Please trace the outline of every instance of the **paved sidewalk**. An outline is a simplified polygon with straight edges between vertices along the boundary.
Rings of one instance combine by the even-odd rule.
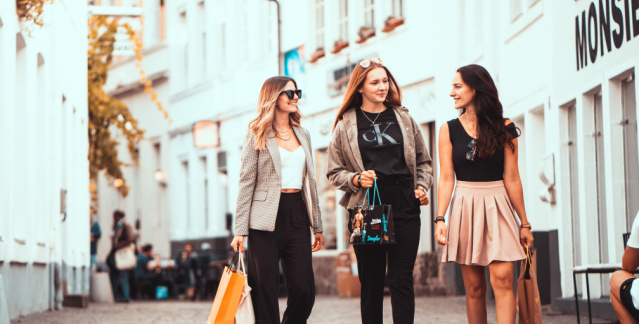
[[[133,302],[127,304],[105,304],[93,303],[86,309],[66,308],[61,311],[37,313],[11,321],[12,324],[24,323],[45,324],[83,324],[87,323],[112,324],[161,324],[165,323],[196,324],[205,324],[208,317],[211,302],[157,301]],[[416,302],[416,318],[415,323],[455,324],[466,323],[465,304],[464,295],[453,297],[417,297]],[[308,324],[348,324],[359,323],[359,299],[355,298],[346,299],[330,296],[318,296]],[[576,323],[576,317],[572,315],[565,315],[557,314],[545,308],[543,323],[550,324]],[[387,295],[384,306],[384,323],[392,323],[390,303],[390,299]],[[488,323],[496,323],[494,304],[490,304],[488,308]],[[286,299],[280,299],[280,309],[284,310],[286,303]],[[582,317],[582,323],[587,323],[587,317]]]

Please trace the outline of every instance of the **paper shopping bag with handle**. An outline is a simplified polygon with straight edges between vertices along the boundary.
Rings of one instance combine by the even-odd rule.
[[[351,234],[350,239],[351,243],[357,245],[368,245],[391,244],[395,243],[395,235],[394,222],[391,205],[382,205],[376,180],[373,187],[373,194],[369,195],[370,187],[366,192],[362,206],[347,209],[349,216],[348,228]],[[372,195],[373,202],[371,205],[369,200]],[[376,198],[379,203],[376,205]]]
[[[233,324],[247,277],[236,269],[235,269],[231,262],[224,269],[212,307],[209,315],[208,324]]]
[[[537,282],[536,259],[536,251],[526,248],[526,259],[521,262],[520,275],[517,282],[517,301],[519,317],[519,324],[542,324],[542,312],[538,287]]]

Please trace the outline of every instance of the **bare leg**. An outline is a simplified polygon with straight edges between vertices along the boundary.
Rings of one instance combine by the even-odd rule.
[[[462,274],[466,293],[466,302],[468,323],[475,324],[487,324],[486,298],[486,290],[485,267],[481,266],[461,265]]]
[[[622,324],[637,324],[637,323],[629,312],[621,302],[620,292],[620,288],[624,281],[628,279],[635,278],[634,275],[622,270],[614,272],[610,280],[610,285],[611,289],[610,293],[612,305],[619,320]]]
[[[515,323],[516,313],[516,302],[514,294],[513,277],[513,272],[514,262],[494,261],[489,265],[491,286],[492,286],[495,296],[496,312],[498,323]]]

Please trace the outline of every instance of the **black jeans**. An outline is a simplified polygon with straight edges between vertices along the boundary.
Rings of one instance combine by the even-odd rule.
[[[378,181],[378,186],[382,203],[392,205],[395,230],[396,243],[392,245],[372,246],[355,245],[354,249],[357,257],[359,277],[361,284],[361,313],[362,323],[371,324],[383,324],[383,306],[385,277],[388,264],[388,279],[391,296],[393,322],[397,324],[407,324],[414,323],[415,303],[413,280],[413,273],[420,237],[420,202],[415,196],[412,182],[405,182],[391,179],[384,181]]]
[[[312,264],[311,248],[310,221],[308,217],[308,213],[301,193],[281,193],[275,229],[273,232],[254,230],[249,230],[248,243],[248,277],[257,324],[271,324],[280,323],[278,298],[279,274],[279,265],[280,259],[288,293],[287,308],[283,316],[282,323],[306,323],[314,304],[315,298],[315,288]]]

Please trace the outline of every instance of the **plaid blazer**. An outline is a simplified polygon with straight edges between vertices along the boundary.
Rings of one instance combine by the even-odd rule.
[[[281,192],[281,164],[280,155],[274,133],[272,130],[267,136],[266,149],[261,151],[254,149],[255,135],[249,130],[243,145],[239,186],[235,218],[234,234],[247,236],[250,229],[269,231],[274,231]],[[313,232],[318,233],[323,232],[322,224],[318,201],[315,171],[313,164],[311,143],[310,136],[307,130],[300,127],[292,127],[304,151],[306,159],[306,169],[302,189],[304,202],[309,210],[308,214]]]

